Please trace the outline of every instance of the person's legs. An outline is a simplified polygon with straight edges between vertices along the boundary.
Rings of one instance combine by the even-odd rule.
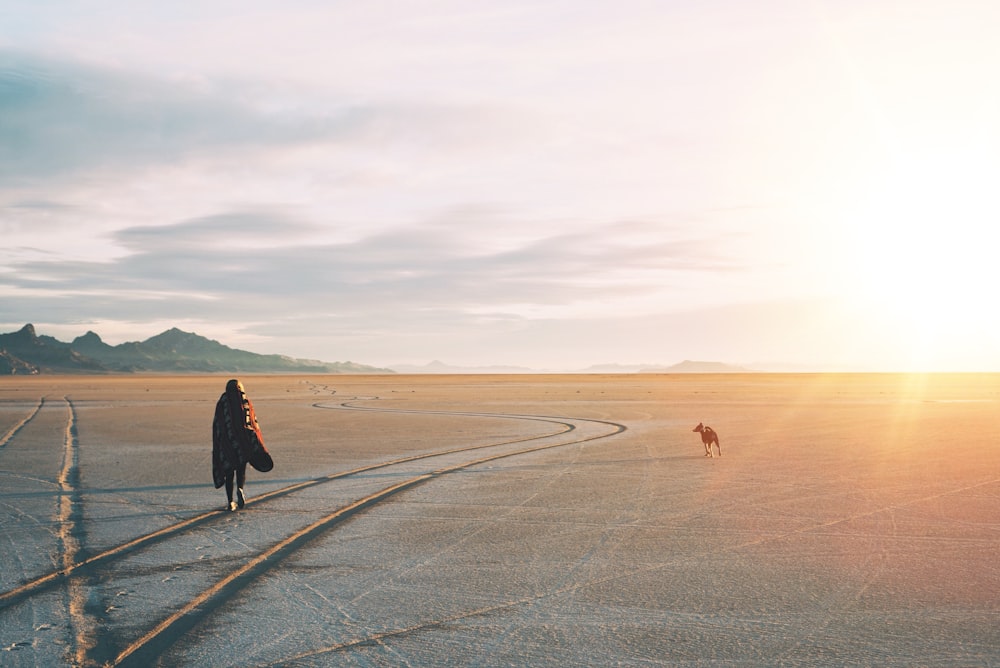
[[[236,471],[237,497],[237,504],[239,508],[243,508],[245,504],[245,496],[243,488],[244,488],[246,476],[246,463],[244,463],[238,467]]]
[[[227,505],[230,510],[234,510],[233,497],[234,477],[235,471],[229,470],[226,474],[225,483],[225,487],[227,498]]]

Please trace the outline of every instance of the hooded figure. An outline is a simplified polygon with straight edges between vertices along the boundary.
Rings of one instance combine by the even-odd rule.
[[[229,510],[243,507],[245,503],[244,487],[247,462],[262,473],[273,469],[273,460],[265,448],[252,404],[247,396],[241,383],[236,378],[227,382],[225,391],[217,402],[213,422],[213,480],[216,489],[225,485]],[[236,480],[237,502],[233,501],[233,491],[234,476]]]

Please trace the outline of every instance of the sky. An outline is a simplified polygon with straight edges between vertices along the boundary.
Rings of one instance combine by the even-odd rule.
[[[607,363],[659,365],[699,359],[775,370],[1000,371],[1000,224],[1000,46],[1000,2],[982,1],[811,0],[597,1],[373,0],[369,2],[206,0],[196,3],[102,0],[4,0],[0,19],[0,331],[15,331],[30,321],[38,332],[68,341],[92,329],[111,345],[145,339],[174,326],[250,351],[385,366],[401,364],[512,365],[569,371]]]

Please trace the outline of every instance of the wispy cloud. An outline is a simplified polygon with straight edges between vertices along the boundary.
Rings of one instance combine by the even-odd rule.
[[[222,256],[240,253],[253,248],[271,248],[299,244],[306,241],[305,237],[311,233],[315,234],[321,228],[292,218],[278,211],[253,211],[249,212],[237,212],[201,217],[174,224],[125,228],[115,231],[112,236],[119,244],[142,257],[154,256],[189,251],[204,253],[217,253]]]
[[[128,228],[115,233],[115,238],[130,253],[108,262],[43,261],[36,258],[17,263],[3,282],[12,290],[5,299],[29,301],[43,311],[47,302],[62,306],[69,295],[94,318],[160,319],[167,313],[246,319],[254,310],[265,311],[275,322],[315,308],[341,313],[364,313],[366,318],[403,324],[417,312],[462,314],[489,309],[499,316],[513,305],[547,307],[576,303],[595,311],[608,309],[605,302],[623,294],[657,290],[668,275],[719,270],[726,262],[697,250],[697,241],[655,242],[656,226],[651,224],[643,237],[637,236],[634,222],[626,226],[634,237],[604,226],[570,234],[554,233],[499,251],[483,251],[464,244],[460,235],[445,227],[407,228],[376,234],[350,243],[328,244],[307,243],[312,226],[276,213],[228,214],[186,221],[170,226]],[[52,295],[53,290],[62,291],[67,297]]]

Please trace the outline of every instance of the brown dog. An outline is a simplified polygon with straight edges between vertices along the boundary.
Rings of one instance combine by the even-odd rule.
[[[713,457],[712,444],[714,443],[718,451],[719,456],[721,457],[721,444],[720,446],[718,435],[712,428],[699,423],[693,430],[695,432],[699,432],[706,450],[705,456]]]

